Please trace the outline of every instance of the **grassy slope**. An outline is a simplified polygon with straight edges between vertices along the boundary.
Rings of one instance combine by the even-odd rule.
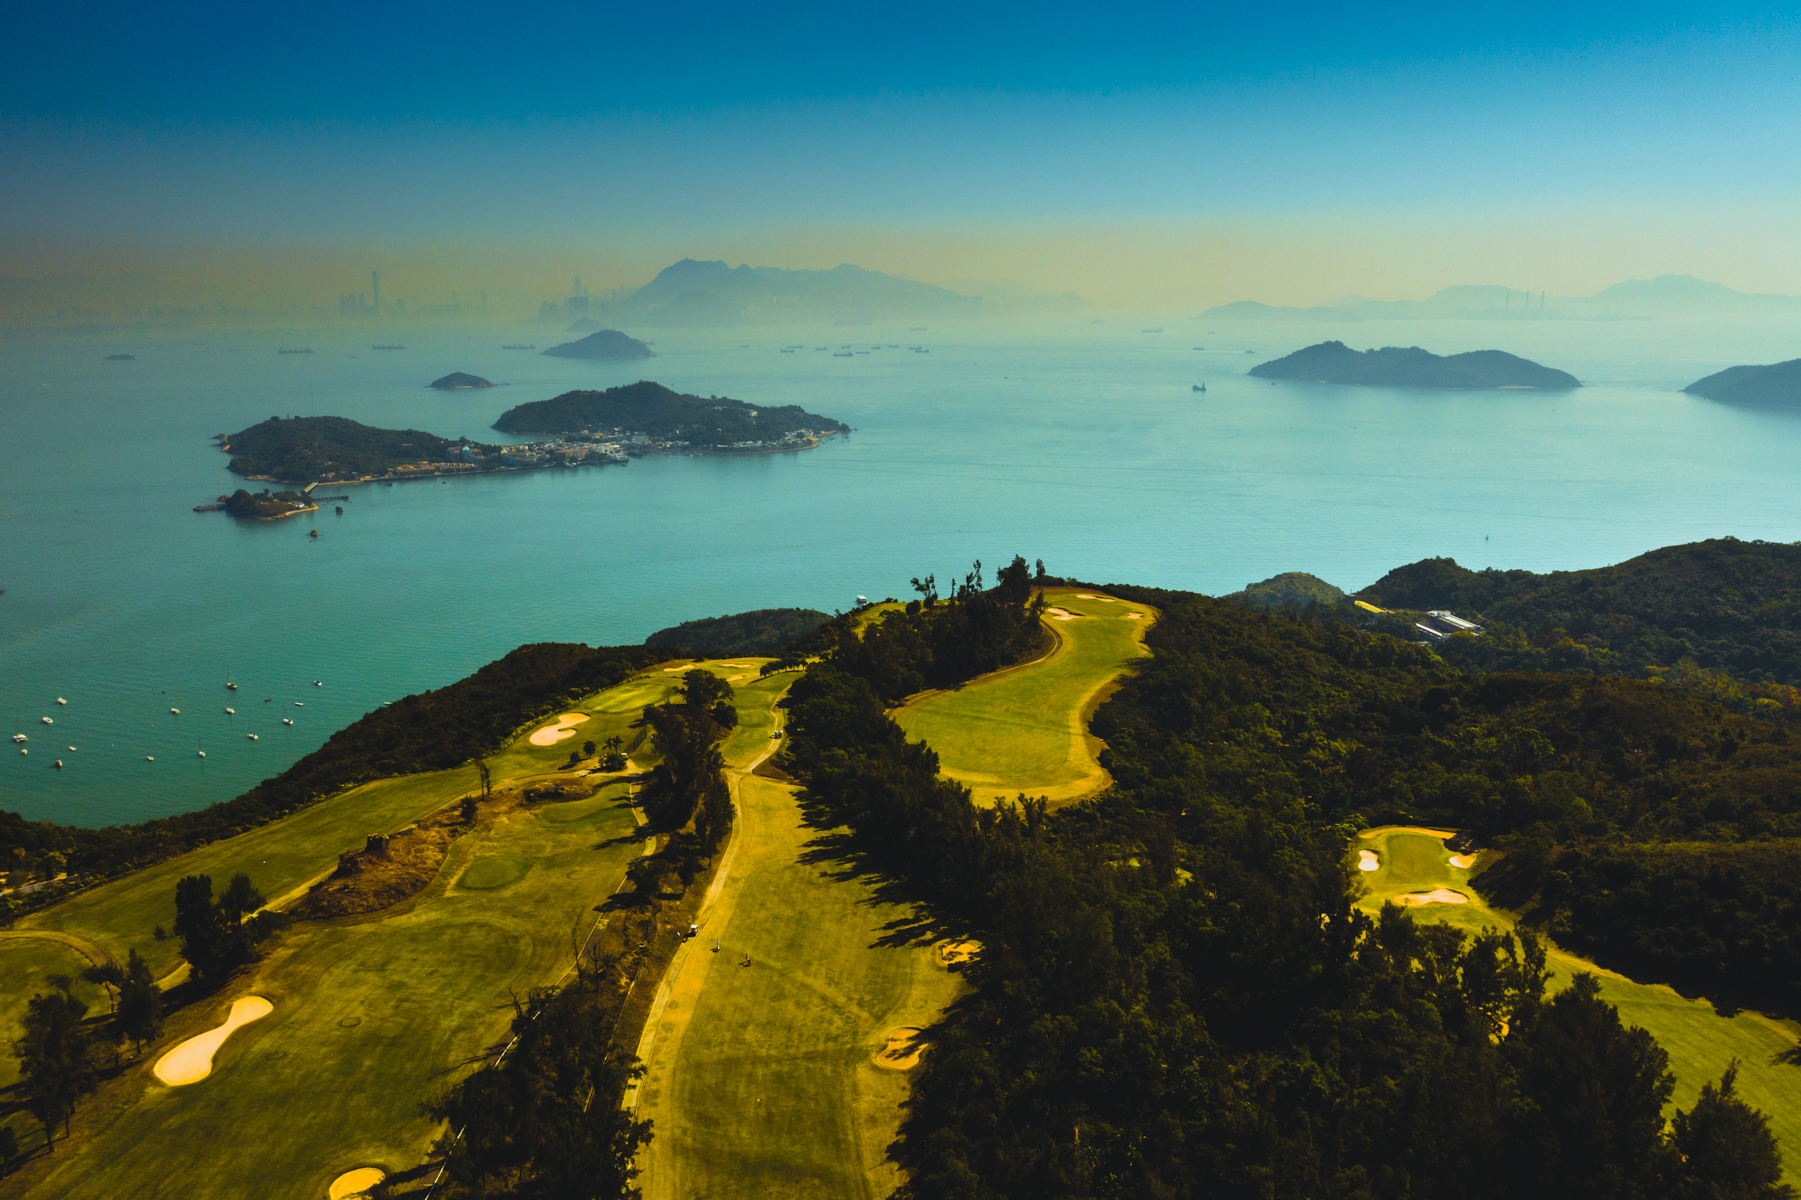
[[[801,854],[817,834],[802,825],[791,786],[752,776],[739,782],[740,820],[731,871],[703,920],[702,937],[684,948],[667,981],[667,999],[652,1028],[637,1111],[656,1122],[657,1138],[645,1156],[642,1183],[648,1200],[711,1195],[886,1196],[900,1180],[886,1158],[907,1092],[907,1074],[875,1068],[871,1060],[895,1025],[928,1025],[956,993],[958,978],[942,969],[929,945],[876,945],[890,927],[913,917],[910,907],[881,900],[863,879],[835,879],[831,867],[803,863]]]
[[[9,1031],[9,1037],[20,1028],[30,997],[50,989],[45,977],[59,972],[77,980],[93,963],[75,948],[53,942],[33,939],[0,939],[0,1028]],[[74,994],[89,1005],[89,1013],[100,1014],[110,1010],[105,988],[79,981],[73,989]],[[0,1054],[0,1089],[9,1088],[19,1080],[19,1065],[9,1041]]]
[[[1774,1054],[1792,1044],[1798,1031],[1750,1012],[1724,1019],[1706,1001],[1685,999],[1668,987],[1640,984],[1552,947],[1553,990],[1566,986],[1577,970],[1595,973],[1605,999],[1616,1006],[1626,1024],[1647,1028],[1668,1053],[1678,1083],[1673,1103],[1684,1108],[1692,1105],[1703,1083],[1717,1080],[1734,1057],[1740,1059],[1739,1091],[1748,1101],[1771,1117],[1773,1128],[1784,1149],[1786,1181],[1801,1185],[1801,1109],[1793,1100],[1801,1074],[1795,1067],[1771,1065]],[[1368,912],[1378,911],[1384,901],[1403,893],[1448,887],[1470,897],[1467,905],[1434,904],[1411,910],[1417,919],[1443,921],[1472,933],[1487,927],[1513,928],[1512,915],[1486,906],[1467,881],[1480,862],[1467,871],[1453,866],[1440,838],[1391,827],[1352,842],[1352,851],[1374,849],[1382,864],[1377,871],[1360,873],[1370,890],[1360,903]]]
[[[360,848],[367,834],[399,829],[452,802],[478,784],[476,770],[470,767],[376,781],[269,824],[109,882],[19,921],[14,928],[57,930],[90,938],[123,959],[135,947],[160,977],[179,963],[177,943],[152,939],[154,927],[172,925],[174,882],[187,875],[210,874],[219,888],[236,872],[246,871],[272,903],[334,868],[338,852]],[[638,732],[628,727],[647,704],[665,699],[680,672],[655,668],[568,709],[592,714],[570,739],[551,747],[533,747],[523,735],[488,761],[495,781],[553,770],[584,742],[619,735],[629,744]],[[633,754],[636,764],[648,765],[648,746]],[[715,673],[726,675],[739,672],[722,668]]]
[[[1081,616],[1049,622],[1062,644],[1045,659],[985,676],[958,689],[927,694],[902,706],[894,715],[911,737],[924,739],[940,756],[942,774],[973,787],[979,802],[1013,798],[1021,792],[1067,804],[1104,787],[1107,778],[1095,758],[1100,744],[1087,733],[1086,719],[1124,664],[1145,654],[1141,641],[1156,612],[1143,604],[1077,597],[1099,593],[1048,588],[1047,602]],[[1125,619],[1132,612],[1144,614],[1140,620]]]
[[[641,847],[627,838],[636,825],[618,784],[594,798],[491,816],[454,844],[444,868],[421,896],[374,915],[298,925],[280,938],[270,956],[207,1001],[173,1017],[167,1035],[128,1076],[91,1102],[96,1129],[78,1144],[59,1144],[53,1174],[31,1173],[31,1195],[320,1195],[336,1175],[359,1164],[411,1165],[432,1133],[416,1105],[505,1036],[512,995],[561,977],[596,918],[591,909],[619,886],[626,863]],[[252,861],[242,842],[278,861],[300,860],[292,875],[303,882],[329,867],[374,824],[353,798],[381,788],[379,783],[186,858],[226,864],[214,877]],[[147,1066],[182,1039],[219,1023],[235,997],[266,995],[276,1011],[235,1034],[216,1056],[213,1076],[173,1090],[154,1083]],[[174,879],[197,868],[177,863],[152,869],[88,893],[82,919],[104,944],[125,945],[105,928],[108,917],[135,929],[151,906],[168,905]],[[658,669],[571,708],[595,714],[572,742],[622,733],[645,703],[665,698],[678,676]],[[414,819],[465,791],[475,772],[466,768],[391,782],[409,796],[382,829]],[[533,748],[526,731],[491,762],[496,784],[545,772],[567,760],[570,743]],[[745,695],[747,738],[759,721],[767,742],[771,687]],[[335,821],[307,821],[324,808],[345,809]],[[281,1132],[280,1139],[242,1136],[246,1129]],[[123,1150],[149,1144],[160,1148],[153,1156]]]

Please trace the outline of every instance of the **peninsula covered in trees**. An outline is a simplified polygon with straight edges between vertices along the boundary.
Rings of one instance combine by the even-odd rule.
[[[737,448],[746,444],[767,445],[784,440],[810,442],[822,434],[848,431],[848,425],[794,406],[763,407],[719,396],[702,397],[683,394],[649,380],[599,391],[571,391],[548,400],[519,405],[502,414],[492,427],[509,434],[541,433],[554,434],[613,431],[643,433],[652,439],[701,448]]]
[[[1252,368],[1248,374],[1260,378],[1343,384],[1473,390],[1514,388],[1564,391],[1582,386],[1572,375],[1502,351],[1484,350],[1439,357],[1418,347],[1388,347],[1357,352],[1339,341],[1326,341]]]
[[[655,632],[645,639],[645,645],[670,647],[711,656],[768,655],[778,653],[788,644],[813,633],[830,619],[826,613],[804,608],[775,608],[687,621]]]
[[[1728,403],[1801,405],[1801,358],[1770,365],[1749,365],[1735,366],[1706,377],[1687,386],[1684,392]]]

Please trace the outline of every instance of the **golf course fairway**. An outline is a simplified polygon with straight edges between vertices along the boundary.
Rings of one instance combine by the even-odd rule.
[[[791,785],[743,774],[733,782],[739,813],[729,872],[701,919],[701,934],[678,951],[640,1050],[648,1070],[634,1098],[637,1115],[654,1121],[656,1134],[641,1161],[645,1173],[637,1180],[648,1200],[730,1195],[841,1198],[887,1196],[901,1180],[885,1153],[897,1133],[909,1075],[875,1065],[896,1026],[930,1024],[958,991],[959,978],[940,966],[930,944],[883,944],[891,927],[915,916],[911,907],[881,901],[864,880],[834,878],[834,868],[802,860],[817,832],[803,825]]]
[[[421,1103],[480,1063],[506,1038],[515,997],[563,978],[599,918],[593,910],[621,886],[628,861],[642,851],[628,783],[604,775],[585,778],[599,789],[586,798],[527,802],[515,785],[582,778],[560,771],[571,747],[530,745],[533,722],[489,760],[497,795],[448,845],[447,858],[423,891],[377,912],[297,922],[269,944],[265,956],[212,995],[169,1014],[163,1039],[78,1111],[75,1134],[0,1186],[27,1188],[34,1198],[240,1196],[323,1198],[335,1180],[355,1168],[402,1170],[420,1162],[437,1130],[420,1112]],[[78,926],[103,946],[155,948],[170,962],[174,940],[158,943],[138,931],[172,921],[174,881],[186,873],[248,871],[272,896],[290,879],[299,885],[331,871],[341,850],[361,847],[365,835],[452,805],[476,779],[473,767],[368,785],[278,822],[84,893],[73,916],[55,907],[37,916],[43,927]],[[680,679],[659,669],[574,705],[591,715],[581,736],[624,734],[645,704],[666,698]],[[210,1070],[174,1087],[159,1081],[151,1065],[187,1040],[220,1027],[229,1012],[241,1021],[211,1052]],[[741,729],[730,745],[770,735],[769,705],[781,683],[741,692]],[[13,958],[62,962],[66,947],[37,938],[0,943]],[[27,1149],[42,1142],[34,1123],[11,1121]],[[333,812],[357,796],[380,798],[360,811]],[[264,1016],[240,1023],[262,1005],[240,1006],[250,996],[268,1002]],[[280,876],[263,875],[263,860],[283,866]]]
[[[979,804],[1013,799],[1020,794],[1048,798],[1053,805],[1068,804],[1102,790],[1108,779],[1097,758],[1101,744],[1088,733],[1086,721],[1130,662],[1145,655],[1143,636],[1158,614],[1153,608],[1086,589],[1046,588],[1047,625],[1058,640],[1054,648],[1039,659],[985,675],[956,689],[926,693],[908,701],[891,715],[912,738],[925,740],[939,756],[941,774],[971,787]]]
[[[1568,986],[1577,971],[1595,974],[1603,998],[1618,1008],[1623,1023],[1646,1028],[1667,1052],[1677,1084],[1672,1107],[1692,1107],[1702,1084],[1717,1081],[1734,1058],[1739,1061],[1738,1089],[1743,1098],[1770,1117],[1772,1129],[1784,1148],[1784,1181],[1801,1185],[1801,1105],[1795,1104],[1796,1068],[1771,1062],[1776,1053],[1793,1045],[1801,1027],[1744,1011],[1730,1018],[1719,1015],[1705,1000],[1688,1000],[1666,986],[1641,984],[1549,945],[1552,993]],[[1432,902],[1408,909],[1416,921],[1440,921],[1474,934],[1488,928],[1514,929],[1512,914],[1488,907],[1467,881],[1482,865],[1480,858],[1460,868],[1443,841],[1448,831],[1403,827],[1386,827],[1366,831],[1349,846],[1353,865],[1365,851],[1376,855],[1376,869],[1356,872],[1369,889],[1358,907],[1377,914],[1385,901],[1425,895],[1444,889],[1466,897],[1463,903]]]

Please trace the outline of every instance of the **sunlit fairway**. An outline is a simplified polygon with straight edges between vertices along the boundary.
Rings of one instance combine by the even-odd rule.
[[[1702,1084],[1717,1081],[1733,1058],[1740,1060],[1739,1090],[1746,1100],[1769,1115],[1784,1152],[1786,1181],[1801,1184],[1801,1105],[1795,1102],[1801,1074],[1795,1067],[1771,1065],[1774,1054],[1792,1045],[1801,1024],[1774,1021],[1752,1012],[1722,1018],[1707,1001],[1686,999],[1667,987],[1641,984],[1551,947],[1552,991],[1566,987],[1577,970],[1596,974],[1603,997],[1618,1008],[1624,1023],[1645,1027],[1668,1053],[1678,1086],[1672,1103],[1683,1108],[1692,1105]],[[1455,866],[1441,836],[1430,830],[1386,826],[1353,840],[1350,850],[1354,865],[1363,850],[1377,855],[1377,870],[1356,872],[1370,890],[1358,903],[1367,912],[1378,913],[1384,901],[1448,889],[1468,897],[1463,904],[1432,903],[1409,909],[1416,920],[1444,922],[1473,934],[1487,928],[1513,929],[1512,914],[1488,907],[1467,881],[1483,867],[1480,857],[1466,868]]]
[[[1087,733],[1087,719],[1127,664],[1144,655],[1143,636],[1157,614],[1150,606],[1110,598],[1086,589],[1047,589],[1047,603],[1073,616],[1052,615],[1047,621],[1060,643],[1044,658],[985,676],[958,689],[926,694],[904,705],[893,715],[912,738],[922,738],[939,754],[942,774],[971,786],[979,803],[1025,795],[1047,797],[1055,804],[1075,801],[1102,789],[1107,779],[1096,758],[1101,744]]]
[[[955,994],[958,982],[927,945],[879,945],[892,926],[913,916],[910,907],[878,900],[867,880],[833,878],[834,867],[801,861],[816,833],[802,826],[792,786],[752,776],[738,786],[740,818],[730,873],[702,923],[701,936],[680,952],[645,1052],[649,1071],[639,1090],[638,1113],[656,1122],[657,1137],[643,1158],[645,1196],[654,1200],[703,1196],[874,1197],[887,1196],[900,1181],[885,1152],[898,1130],[908,1073],[874,1065],[895,1027],[928,1025]]]
[[[391,1171],[418,1163],[434,1133],[418,1106],[505,1038],[513,997],[562,978],[597,919],[594,908],[620,887],[628,860],[641,851],[627,784],[603,779],[592,798],[485,809],[472,830],[451,843],[443,868],[418,896],[368,915],[301,922],[278,937],[266,958],[215,994],[172,1015],[162,1042],[146,1050],[144,1064],[90,1102],[91,1132],[57,1144],[52,1169],[32,1182],[32,1196],[324,1196],[333,1180],[351,1168],[379,1164]],[[171,923],[174,881],[184,874],[249,872],[271,898],[321,876],[370,832],[394,829],[453,802],[476,783],[472,767],[363,787],[293,817],[96,890],[39,918],[41,926],[75,925],[122,957],[131,946],[171,963],[175,943],[154,943],[148,929]],[[236,998],[266,996],[273,1011],[238,1030],[217,1050],[207,1077],[174,1089],[156,1082],[148,1065],[183,1039],[221,1024]],[[575,741],[637,735],[628,726],[647,703],[667,698],[680,676],[657,670],[571,707],[593,714]],[[497,788],[541,775],[566,763],[571,746],[532,747],[533,721],[490,763]],[[774,681],[745,691],[742,729],[731,744],[768,738]],[[0,965],[51,956],[65,948],[36,940],[0,943]],[[12,1121],[21,1136],[33,1126]]]

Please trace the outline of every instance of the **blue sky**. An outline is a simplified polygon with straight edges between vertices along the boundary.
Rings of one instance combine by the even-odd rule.
[[[242,5],[71,3],[14,12],[0,94],[0,245],[23,271],[174,262],[204,246],[213,264],[308,249],[508,257],[529,273],[579,258],[599,282],[631,281],[682,252],[810,267],[848,258],[921,277],[945,278],[959,267],[1117,300],[1183,297],[1181,278],[1243,294],[1263,253],[1265,298],[1307,300],[1323,289],[1409,294],[1518,269],[1518,285],[1587,290],[1626,275],[1685,269],[1749,288],[1801,291],[1801,247],[1784,231],[1800,187],[1801,39],[1794,19],[1754,6],[1596,5],[821,5],[812,7],[403,4]]]

